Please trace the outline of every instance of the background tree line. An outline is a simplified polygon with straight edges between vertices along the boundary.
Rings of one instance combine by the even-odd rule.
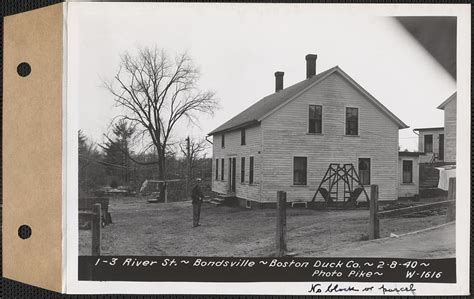
[[[79,145],[79,186],[80,196],[93,196],[94,192],[104,187],[116,188],[120,187],[138,193],[145,180],[159,180],[156,164],[143,164],[135,163],[134,160],[146,163],[156,161],[158,155],[154,152],[136,153],[130,148],[133,148],[132,137],[125,133],[131,132],[125,122],[114,126],[112,137],[102,144],[93,142],[80,130],[78,131]],[[206,151],[209,147],[206,140],[197,141],[191,139],[190,144],[193,149],[191,156],[191,169],[190,180],[199,178],[208,184],[211,180],[211,158],[207,157]],[[182,179],[183,183],[187,173],[187,166],[188,158],[184,151],[186,142],[184,139],[179,145],[179,156],[171,151],[166,157],[166,174],[167,180]]]

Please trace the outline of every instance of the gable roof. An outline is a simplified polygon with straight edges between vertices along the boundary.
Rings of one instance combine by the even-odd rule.
[[[400,129],[409,127],[399,119],[377,100],[365,90],[343,71],[337,65],[308,79],[306,79],[288,87],[263,98],[223,124],[209,133],[208,136],[258,124],[265,118],[281,108],[307,90],[322,81],[330,75],[336,72],[340,74],[365,95],[372,103],[389,117],[393,121],[398,125]]]
[[[444,109],[448,103],[449,104],[453,99],[455,99],[457,95],[457,92],[454,92],[451,96],[438,106],[437,109],[439,109],[444,110]]]

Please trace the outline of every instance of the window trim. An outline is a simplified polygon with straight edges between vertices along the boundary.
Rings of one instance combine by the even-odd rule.
[[[249,179],[248,181],[249,185],[256,185],[255,180],[255,158],[252,154],[251,156],[249,156]],[[251,164],[250,162],[253,161],[253,163]],[[252,167],[250,166],[252,165]],[[251,174],[253,175],[250,175]]]
[[[359,158],[360,159],[369,159],[370,166],[369,168],[370,176],[370,180],[368,185],[363,185],[364,187],[366,186],[370,186],[372,183],[372,181],[373,166],[372,159],[373,161],[372,157],[362,156],[361,157],[357,157],[357,170],[360,180]]]
[[[307,187],[309,179],[308,178],[308,173],[309,157],[306,155],[293,155],[292,158],[292,182],[291,186],[296,187]],[[295,184],[295,179],[294,175],[295,169],[295,158],[306,158],[306,183],[304,184]]]
[[[360,133],[361,129],[360,124],[361,115],[360,112],[361,110],[359,106],[355,105],[350,105],[352,106],[344,106],[344,109],[343,114],[344,112],[343,118],[344,122],[343,131],[343,136],[350,137],[360,137]],[[346,134],[347,115],[347,108],[354,108],[358,109],[358,119],[357,121],[358,125],[357,129],[357,133],[356,135],[352,135]]]
[[[414,184],[414,165],[413,160],[410,160],[402,159],[401,180],[401,184],[404,185],[410,185]],[[407,162],[411,162],[411,182],[404,182],[404,170],[403,168],[405,160]]]
[[[319,104],[311,103],[309,104],[308,105],[307,114],[306,133],[310,135],[323,135],[324,133],[323,119],[324,111],[324,107],[322,104],[318,103]],[[309,124],[310,120],[309,116],[310,112],[310,106],[320,106],[321,108],[321,132],[318,133],[318,132],[313,133],[309,132]]]
[[[239,131],[241,131],[241,145],[246,145],[246,128],[243,128]]]

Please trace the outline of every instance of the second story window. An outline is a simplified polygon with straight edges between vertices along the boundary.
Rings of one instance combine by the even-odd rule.
[[[357,135],[359,134],[358,129],[358,108],[354,108],[348,107],[346,109],[346,123],[345,134],[348,135]]]
[[[246,143],[246,132],[245,128],[243,129],[241,129],[241,145],[245,145]]]
[[[425,135],[424,138],[424,151],[425,153],[429,153],[433,152],[433,135]]]
[[[225,146],[225,136],[226,135],[222,134],[221,141],[221,147],[224,148]]]
[[[322,106],[320,105],[309,105],[309,116],[308,125],[309,125],[308,129],[308,133],[322,133]]]

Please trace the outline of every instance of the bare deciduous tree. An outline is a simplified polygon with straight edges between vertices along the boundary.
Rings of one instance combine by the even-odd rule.
[[[189,148],[189,155],[188,157],[187,147],[187,143],[186,139],[179,143],[179,147],[186,160],[190,162],[190,168],[191,172],[192,172],[195,167],[195,163],[197,159],[201,158],[205,158],[207,149],[209,148],[209,143],[205,139],[199,140],[191,138],[190,137]],[[192,177],[190,173],[189,175]]]
[[[158,176],[160,180],[165,180],[166,169],[165,158],[168,149],[172,142],[175,125],[184,118],[193,124],[197,124],[197,113],[204,113],[212,114],[218,105],[213,92],[200,90],[196,84],[200,76],[199,71],[188,54],[179,54],[172,58],[163,50],[155,47],[140,49],[136,55],[126,53],[122,55],[119,70],[110,82],[105,82],[105,86],[113,95],[117,106],[124,108],[124,113],[118,117],[140,126],[143,134],[151,139],[151,144],[155,147],[158,154]],[[161,187],[160,196],[164,196],[164,191]]]

